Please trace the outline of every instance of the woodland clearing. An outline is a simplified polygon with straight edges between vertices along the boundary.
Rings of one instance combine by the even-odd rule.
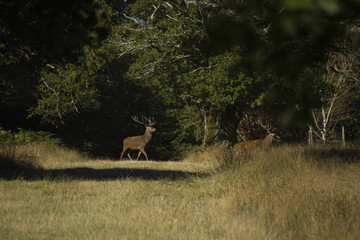
[[[191,154],[180,162],[92,160],[74,151],[54,147],[36,146],[19,146],[12,153],[13,157],[20,156],[36,156],[38,169],[32,172],[33,176],[2,177],[0,181],[0,239],[358,239],[360,235],[360,166],[357,148],[342,149],[334,148],[329,149],[294,146],[283,146],[238,157],[234,157],[230,151],[224,151],[214,148]]]

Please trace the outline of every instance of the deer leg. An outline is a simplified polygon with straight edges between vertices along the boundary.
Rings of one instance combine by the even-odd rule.
[[[142,152],[142,150],[139,150],[139,152],[136,160],[137,162]]]
[[[133,161],[132,160],[130,153],[127,154],[127,155],[129,159],[129,160]]]
[[[140,150],[145,156],[147,160],[148,161],[149,161],[148,157],[145,151],[144,150]]]
[[[123,154],[126,152],[127,148],[124,148],[121,154],[121,156],[120,160],[124,159],[123,158]]]

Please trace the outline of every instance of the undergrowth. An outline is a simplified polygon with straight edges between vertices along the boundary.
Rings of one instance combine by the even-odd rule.
[[[226,153],[221,157],[213,155],[219,162],[218,173],[213,176],[218,188],[223,190],[222,205],[231,215],[239,217],[248,217],[255,218],[257,223],[261,228],[266,230],[269,239],[360,239],[360,150],[357,146],[341,147],[332,147],[317,146],[313,147],[297,146],[282,146],[263,151],[257,151],[235,155],[229,150],[220,150]]]
[[[55,135],[54,133],[43,131],[37,131],[27,130],[20,128],[17,129],[17,131],[12,131],[3,129],[0,125],[0,145],[19,144],[45,144],[62,145],[62,140]]]

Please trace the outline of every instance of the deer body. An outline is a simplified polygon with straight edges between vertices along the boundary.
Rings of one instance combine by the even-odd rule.
[[[264,149],[268,148],[271,145],[275,135],[274,133],[269,133],[264,139],[260,139],[249,141],[240,142],[235,144],[234,146],[234,150],[238,152],[248,151],[254,149],[260,149],[258,148]]]
[[[152,137],[152,133],[156,131],[156,129],[150,126],[155,125],[156,122],[148,121],[148,126],[146,126],[145,134],[140,136],[136,136],[128,137],[123,140],[123,149],[121,155],[121,159],[122,161],[123,155],[128,149],[135,150],[139,150],[139,152],[136,160],[138,160],[141,154],[141,153],[145,155],[146,159],[149,160],[147,155],[144,149],[147,144],[151,139]],[[145,122],[140,122],[137,120],[138,119],[133,117],[134,122],[135,121],[143,124]],[[130,160],[132,160],[129,153],[127,154]],[[144,118],[147,120],[149,119]]]

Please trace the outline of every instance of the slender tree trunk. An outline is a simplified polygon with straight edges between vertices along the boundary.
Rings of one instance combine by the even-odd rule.
[[[207,138],[208,136],[208,120],[207,115],[205,111],[202,112],[203,118],[204,127],[203,140],[202,147],[205,147]]]
[[[204,107],[199,104],[197,106],[200,113],[203,119],[203,134],[202,147],[205,147],[209,142],[209,124],[211,124],[211,119],[209,119],[208,111],[206,111]]]
[[[322,107],[322,121],[323,119],[322,123],[321,136],[321,140],[324,146],[326,144],[327,132],[327,119],[324,107]]]
[[[312,126],[309,127],[308,136],[308,143],[311,147],[313,144],[313,130]]]
[[[228,141],[228,136],[226,129],[226,124],[222,118],[218,116],[217,117],[216,122],[216,126],[215,139],[214,139],[216,144],[222,144],[226,141]]]

